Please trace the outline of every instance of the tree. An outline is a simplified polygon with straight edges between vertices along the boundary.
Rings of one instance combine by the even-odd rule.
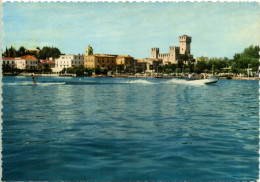
[[[17,54],[18,57],[26,55],[26,52],[25,54],[26,49],[22,46],[18,49]]]
[[[11,48],[9,48],[7,57],[17,57],[17,53],[16,49],[11,46]]]
[[[9,55],[9,51],[6,46],[6,49],[4,53],[3,54],[4,57],[8,57]]]
[[[194,68],[194,71],[197,73],[202,73],[206,68],[207,70],[207,62],[205,61],[198,61]]]
[[[180,68],[182,72],[183,70],[182,71],[184,64],[183,60],[178,60],[178,63],[177,63],[179,70]]]
[[[75,72],[76,76],[84,76],[84,73],[85,69],[83,65],[78,66],[80,67],[75,68]]]

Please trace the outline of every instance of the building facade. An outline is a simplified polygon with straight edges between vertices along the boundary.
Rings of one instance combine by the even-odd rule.
[[[119,64],[123,66],[123,69],[132,68],[134,67],[134,58],[128,55],[128,56],[123,55],[119,55],[101,54],[94,54],[93,49],[90,45],[85,49],[84,63],[84,67],[86,68],[93,69],[100,69],[115,70]]]
[[[122,55],[120,55],[116,57],[116,65],[122,65],[123,67],[123,69],[133,69],[134,67],[134,58],[128,55],[129,56]]]
[[[3,63],[3,65],[8,65],[12,68],[16,68],[16,63],[15,58],[7,57],[2,57]]]
[[[52,69],[54,73],[55,72],[59,72],[63,70],[65,68],[73,67],[77,67],[81,65],[84,65],[84,59],[83,55],[62,55],[57,59],[55,61],[55,68]]]
[[[138,59],[137,62],[137,67],[139,68],[139,72],[141,67],[142,71],[142,72],[146,72],[150,73],[154,74],[152,73],[157,73],[158,71],[159,64],[160,65],[162,64],[162,60],[160,59],[142,58],[144,59]]]
[[[23,56],[16,58],[15,57],[16,67],[16,68],[21,69],[38,69],[38,61],[35,57],[30,55],[25,55],[27,56]]]
[[[39,64],[38,62],[38,67],[41,68],[42,68],[47,65],[49,69],[50,67],[51,69],[55,68],[55,61],[47,59],[47,60],[40,59]]]
[[[110,70],[112,69],[116,69],[116,55],[100,54],[96,54],[92,55],[88,55],[84,57],[84,66],[85,68],[94,69],[106,69]]]
[[[164,53],[160,54],[159,48],[151,48],[151,59],[161,59],[163,64],[177,64],[179,59],[180,60],[182,59],[182,55],[184,55],[190,60],[194,59],[193,58],[193,57],[190,53],[190,51],[191,37],[186,35],[181,35],[183,36],[179,36],[179,47],[177,46],[170,46],[169,49],[169,53]],[[185,62],[186,64],[188,63],[186,62]]]

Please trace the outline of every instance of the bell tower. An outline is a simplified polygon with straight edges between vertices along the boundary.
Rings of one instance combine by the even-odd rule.
[[[85,56],[93,55],[93,48],[89,45],[85,50]]]

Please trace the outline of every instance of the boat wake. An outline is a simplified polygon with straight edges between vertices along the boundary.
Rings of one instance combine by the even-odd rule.
[[[148,85],[153,84],[158,84],[156,83],[150,82],[146,80],[132,80],[130,81],[124,82],[122,83],[135,84],[150,84]]]
[[[13,86],[18,86],[16,85],[25,86],[29,86],[34,85],[34,83],[30,81],[31,82],[27,81],[29,82],[25,82],[11,83],[4,83],[4,85]],[[43,82],[37,82],[37,85],[45,86],[52,85],[63,85],[67,82],[47,82],[41,83]]]

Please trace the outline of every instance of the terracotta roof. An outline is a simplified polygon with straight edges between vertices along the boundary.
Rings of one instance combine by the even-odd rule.
[[[32,60],[37,60],[34,56],[28,55],[24,56],[21,56],[21,59]]]
[[[15,60],[15,58],[9,57],[2,57],[3,60]]]
[[[55,61],[51,60],[40,60],[40,63],[49,64],[55,64]]]

